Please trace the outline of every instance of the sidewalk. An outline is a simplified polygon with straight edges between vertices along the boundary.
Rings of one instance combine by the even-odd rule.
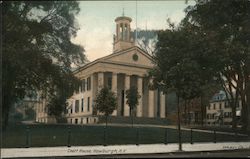
[[[139,146],[133,145],[124,145],[102,146],[88,146],[56,147],[48,147],[26,148],[5,148],[1,149],[1,158],[35,157],[48,157],[59,156],[57,157],[64,156],[85,156],[94,155],[127,154],[144,154],[163,153],[178,152],[178,143],[168,144],[167,145],[161,144],[157,144],[137,145]],[[229,150],[250,149],[250,142],[225,142],[223,143],[199,143],[191,144],[187,143],[183,144],[182,143],[183,151],[188,152],[197,152],[212,151]]]

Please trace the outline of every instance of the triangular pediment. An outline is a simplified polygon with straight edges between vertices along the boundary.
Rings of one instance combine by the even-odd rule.
[[[144,51],[137,47],[133,47],[116,53],[114,53],[112,54],[103,58],[101,61],[113,62],[118,63],[132,65],[136,66],[136,65],[140,66],[153,67],[152,57],[148,54],[144,52]]]

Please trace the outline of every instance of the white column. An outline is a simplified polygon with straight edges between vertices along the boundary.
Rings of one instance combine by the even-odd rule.
[[[93,73],[90,77],[91,85],[91,89],[90,89],[92,93],[91,92],[90,101],[90,111],[93,115],[93,106],[94,102],[93,104],[94,100],[93,102],[94,96],[93,94],[94,90],[94,75]],[[80,111],[79,110],[79,112],[80,112]]]
[[[127,102],[126,95],[126,90],[130,89],[130,76],[129,75],[125,75],[125,85],[124,89],[125,87],[124,92],[124,116],[129,116],[130,115],[129,112],[130,114],[129,109],[130,111],[129,105],[125,102]]]
[[[117,73],[114,73],[113,71],[112,76],[112,90],[114,93],[117,98]],[[114,110],[112,114],[113,116],[117,116],[117,110],[118,109]]]
[[[154,103],[155,105],[154,98],[154,92],[155,94],[154,90],[149,90],[148,103],[148,114],[149,112],[148,116],[150,117],[154,117]]]
[[[139,77],[138,75],[137,81],[137,85],[139,94],[141,97],[140,99],[139,97],[138,103],[136,115],[138,117],[142,117],[142,97],[143,99],[142,94],[142,77]]]
[[[163,94],[162,90],[160,93],[160,116],[161,118],[165,118],[165,94]]]
[[[104,86],[104,73],[103,72],[99,72],[98,75],[98,93]]]

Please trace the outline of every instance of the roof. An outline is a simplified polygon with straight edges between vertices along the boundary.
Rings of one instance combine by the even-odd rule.
[[[220,91],[217,93],[215,93],[210,101],[211,102],[222,101],[227,99],[226,94],[225,92],[221,90],[222,91]]]
[[[129,21],[130,22],[133,20],[129,17],[123,16],[119,17],[118,16],[115,20],[116,23],[117,21],[125,19]]]
[[[219,92],[214,94],[210,101],[211,102],[215,102],[228,100],[227,97],[227,95],[229,99],[231,99],[231,95],[229,93],[226,95],[225,91],[221,90]],[[237,92],[233,92],[233,96],[235,97],[236,93]],[[239,96],[238,98],[240,99],[242,97]]]
[[[135,46],[131,47],[127,49],[112,53],[112,54],[99,58],[81,67],[80,67],[73,71],[73,73],[77,73],[97,63],[104,62],[105,62],[105,60],[109,59],[109,58],[117,56],[133,50],[136,50],[143,54],[145,56],[152,60],[153,60],[152,56],[147,53],[139,47],[138,46]]]

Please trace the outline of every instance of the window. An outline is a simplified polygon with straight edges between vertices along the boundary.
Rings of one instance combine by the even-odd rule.
[[[120,39],[122,39],[122,34],[123,28],[121,23],[120,26],[120,30],[119,28],[120,35]]]
[[[229,117],[232,117],[232,112],[229,112]]]
[[[239,100],[236,104],[236,108],[240,108],[239,107],[240,103],[239,105],[240,101]]]
[[[214,102],[213,107],[215,110],[216,108],[216,104]]]
[[[122,40],[127,40],[128,28],[127,24],[125,24],[124,31],[124,39]]]
[[[215,119],[215,114],[216,116],[215,112],[212,116],[212,119]]]
[[[82,84],[82,92],[86,91],[85,90],[85,79],[83,79]]]
[[[87,106],[87,111],[91,110],[90,109],[90,97],[88,97]]]
[[[75,100],[75,113],[78,113],[79,111],[79,100]]]
[[[228,112],[224,112],[224,118],[228,118]]]
[[[72,108],[71,110],[70,108],[70,114],[74,113],[73,112]]]
[[[219,103],[219,109],[222,109],[222,105],[223,104]]]
[[[84,98],[82,98],[81,103],[81,112],[85,111],[84,110]]]
[[[112,78],[110,77],[108,77],[108,88],[111,89],[112,87]]]
[[[78,119],[75,119],[75,124],[78,124]]]
[[[87,90],[91,90],[91,77],[88,77],[87,80]]]
[[[77,83],[75,86],[75,91],[77,95],[79,92],[79,85]]]
[[[225,108],[228,108],[229,106],[229,105],[228,101],[225,101]]]

